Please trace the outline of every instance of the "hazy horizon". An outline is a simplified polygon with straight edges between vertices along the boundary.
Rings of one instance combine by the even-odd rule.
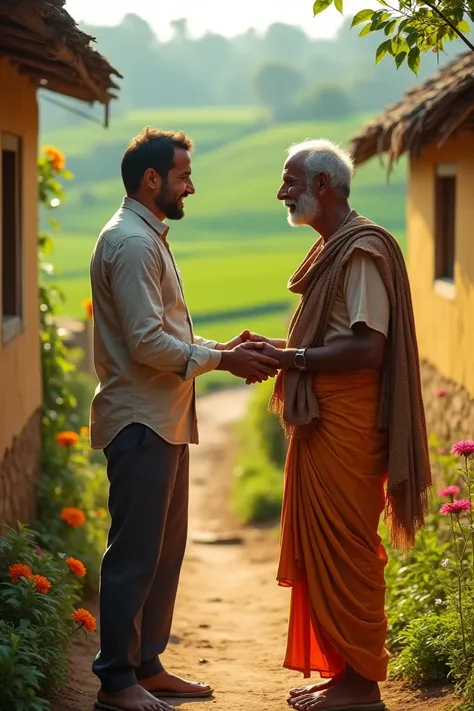
[[[126,14],[135,14],[140,16],[151,25],[158,37],[163,40],[169,39],[171,32],[170,24],[173,20],[187,18],[190,33],[194,36],[200,36],[209,31],[231,37],[253,28],[263,33],[271,23],[278,22],[301,26],[311,37],[333,38],[344,19],[333,7],[314,18],[312,8],[312,0],[295,0],[291,3],[278,4],[273,0],[242,0],[237,4],[229,4],[224,11],[222,0],[207,0],[200,6],[193,0],[183,0],[179,3],[167,2],[161,6],[154,0],[107,0],[100,2],[96,0],[67,0],[66,8],[77,22],[96,25],[118,25]],[[374,6],[376,0],[345,0],[344,16],[351,16],[364,7]]]

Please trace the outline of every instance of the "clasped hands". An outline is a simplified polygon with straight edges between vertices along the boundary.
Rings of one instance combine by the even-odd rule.
[[[224,344],[219,344],[217,348],[223,351],[221,369],[227,370],[238,377],[244,378],[247,384],[266,381],[271,377],[275,377],[280,369],[284,366],[284,355],[285,341],[277,339],[270,339],[246,330],[230,341]]]

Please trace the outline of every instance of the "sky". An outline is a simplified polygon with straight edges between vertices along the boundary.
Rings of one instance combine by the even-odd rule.
[[[341,16],[333,7],[313,18],[312,0],[138,0],[66,0],[66,9],[77,21],[98,25],[114,25],[119,23],[125,14],[134,13],[144,18],[153,28],[160,39],[167,40],[170,35],[170,21],[174,19],[187,18],[191,34],[198,36],[210,31],[230,36],[244,32],[251,26],[262,32],[273,22],[282,22],[302,26],[308,34],[314,37],[333,37],[342,21]],[[364,7],[374,6],[374,0],[345,0],[345,14],[351,16]]]

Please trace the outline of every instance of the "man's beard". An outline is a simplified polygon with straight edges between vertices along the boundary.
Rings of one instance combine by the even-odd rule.
[[[291,226],[301,226],[310,224],[320,213],[320,205],[316,197],[308,190],[302,194],[298,200],[293,200],[289,199],[285,200],[285,204],[287,207],[294,206],[294,210],[288,213],[288,221]]]
[[[177,198],[173,197],[170,193],[169,187],[165,182],[155,199],[155,203],[157,207],[165,216],[167,218],[171,220],[179,220],[183,218],[185,213],[183,205],[179,204],[178,200],[183,199],[188,195],[187,191]]]

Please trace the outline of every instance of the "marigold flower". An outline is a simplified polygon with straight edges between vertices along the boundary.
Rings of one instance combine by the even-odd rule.
[[[70,557],[66,559],[66,563],[67,563],[71,572],[78,577],[84,577],[87,571],[85,566],[80,560]]]
[[[89,436],[89,427],[85,426],[80,428],[80,436],[83,438],[88,438]]]
[[[469,500],[463,499],[458,499],[460,500],[455,500],[450,503],[444,504],[440,509],[440,514],[445,515],[451,514],[458,515],[464,511],[470,511],[472,508],[472,504]]]
[[[460,493],[460,489],[458,486],[454,485],[450,485],[439,490],[438,492],[438,496],[441,497],[453,497],[459,494]]]
[[[79,436],[76,432],[70,431],[62,431],[57,434],[56,440],[59,446],[66,448],[69,448],[75,445],[79,440]]]
[[[30,579],[32,575],[32,572],[29,566],[25,564],[18,563],[13,565],[9,569],[9,576],[13,583],[17,583],[23,578]]]
[[[51,163],[54,171],[58,172],[64,169],[65,165],[65,155],[53,146],[47,146],[43,148],[43,152]]]
[[[86,516],[82,510],[74,507],[66,507],[62,509],[62,510],[60,515],[61,519],[74,528],[81,527],[85,524],[86,520]]]
[[[96,628],[96,620],[94,616],[89,612],[83,608],[80,608],[70,615],[76,623],[90,632],[94,632]]]
[[[46,577],[39,575],[31,575],[31,579],[35,584],[35,590],[42,594],[47,594],[51,587],[51,583]]]
[[[105,519],[107,515],[107,513],[106,509],[102,508],[99,508],[96,512],[96,517],[100,519]]]
[[[83,301],[83,306],[86,312],[88,319],[92,320],[93,316],[92,300],[89,298]]]
[[[463,440],[465,441],[460,441],[456,443],[452,446],[451,453],[454,455],[458,455],[468,457],[474,454],[474,440]]]
[[[446,389],[442,388],[437,388],[435,391],[435,395],[440,398],[442,398],[446,397],[448,393]]]

